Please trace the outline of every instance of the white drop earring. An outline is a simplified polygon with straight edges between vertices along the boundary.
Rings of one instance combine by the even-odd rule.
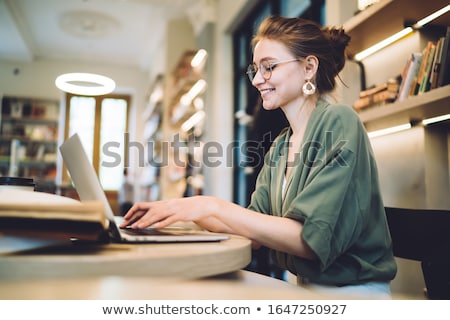
[[[308,81],[307,79],[302,88],[303,93],[306,95],[311,95],[315,93],[316,89],[315,85],[309,80]]]

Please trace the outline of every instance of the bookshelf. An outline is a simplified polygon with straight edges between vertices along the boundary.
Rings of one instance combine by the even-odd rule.
[[[182,55],[178,63],[172,73],[172,85],[169,94],[170,98],[169,109],[169,120],[174,129],[178,129],[182,123],[195,113],[196,110],[193,106],[192,101],[185,103],[182,102],[182,97],[188,93],[203,77],[203,68],[194,68],[191,66],[191,62],[198,50],[186,50]]]
[[[372,6],[356,15],[344,23],[343,27],[352,39],[348,47],[348,52],[350,57],[359,52],[386,38],[396,32],[401,30],[409,23],[413,23],[438,10],[449,4],[447,0],[435,0],[431,1],[411,0],[381,0]],[[450,14],[447,13],[432,22],[433,25],[444,26],[450,25]]]
[[[191,62],[201,49],[185,49],[178,60],[173,70],[166,80],[164,93],[166,98],[163,116],[163,131],[165,138],[170,143],[165,145],[167,150],[163,150],[163,159],[168,163],[161,168],[161,198],[168,198],[179,197],[203,193],[203,180],[202,167],[198,158],[202,143],[201,138],[203,132],[204,118],[204,99],[207,87],[207,83],[205,79],[205,67],[207,59],[205,55],[200,65],[192,66]]]
[[[143,139],[145,143],[146,152],[145,153],[145,164],[139,180],[142,198],[143,201],[154,201],[160,199],[159,188],[159,175],[160,169],[159,165],[162,157],[161,153],[162,153],[161,147],[163,138],[163,108],[164,86],[164,76],[160,74],[156,76],[147,98],[147,104],[143,114],[144,122],[144,126]]]
[[[370,131],[382,129],[387,126],[392,126],[407,122],[419,122],[425,119],[445,114],[450,113],[450,84],[427,92],[423,94],[410,97],[408,99],[398,102],[368,108],[360,111],[359,115],[366,127],[368,131]]]
[[[343,27],[352,39],[348,48],[348,55],[351,59],[355,54],[379,42],[393,34],[400,31],[406,26],[412,24],[449,4],[447,0],[438,0],[426,2],[418,0],[380,0],[379,2],[356,15],[344,23]],[[359,114],[368,131],[376,130],[408,122],[416,123],[424,119],[450,113],[450,100],[449,96],[450,86],[448,85],[424,93],[418,96],[411,96],[405,100],[359,110]],[[445,27],[450,25],[450,12],[436,19],[427,27],[427,31],[418,31],[425,33],[425,38],[431,35],[436,38],[436,34],[445,35]],[[398,65],[398,73],[402,71],[403,65]],[[385,57],[386,60],[393,57]]]
[[[428,126],[421,125],[421,120],[450,113],[450,85],[445,85],[415,96],[411,96],[401,101],[361,109],[358,113],[367,130],[371,132],[396,126],[409,122],[415,126],[408,130],[371,139],[372,145],[377,162],[380,182],[384,204],[393,207],[432,209],[450,209],[450,136],[448,121]],[[409,25],[448,5],[448,0],[423,1],[419,0],[382,0],[348,20],[343,26],[352,38],[348,48],[349,58],[394,34],[402,30]],[[378,85],[396,76],[393,72],[400,74],[408,55],[422,49],[428,39],[435,41],[438,36],[445,35],[445,27],[450,25],[450,14],[447,13],[412,35],[401,39],[396,43],[361,61],[365,72],[365,79],[369,85]],[[399,270],[398,275],[391,284],[392,291],[401,294],[423,297],[424,282],[419,264],[412,261],[397,259]]]
[[[59,123],[59,101],[55,100],[32,98],[26,97],[4,96],[1,103],[0,130],[1,134],[0,139],[0,175],[5,176],[12,176],[34,178],[38,190],[45,191],[53,191],[55,183],[56,171],[56,162],[58,131]]]
[[[450,205],[448,194],[450,190],[450,135],[448,127],[448,120],[437,125],[426,126],[422,125],[422,120],[450,114],[450,86],[449,84],[415,95],[409,96],[403,100],[381,105],[376,105],[359,110],[358,113],[368,132],[389,128],[408,123],[412,124],[412,129],[407,132],[389,135],[371,140],[377,158],[385,200],[388,205],[394,206],[449,209]],[[415,22],[448,5],[448,1],[440,0],[424,2],[419,0],[380,0],[379,2],[349,19],[343,26],[352,38],[349,48],[349,59],[357,53],[400,31]],[[423,48],[428,41],[435,41],[446,33],[446,29],[450,24],[450,13],[448,12],[417,31],[415,36],[402,38],[396,43],[361,61],[372,84],[377,84],[377,81],[386,81],[393,77],[393,69],[400,73],[407,58],[405,52],[411,53]],[[393,176],[397,177],[394,182]]]

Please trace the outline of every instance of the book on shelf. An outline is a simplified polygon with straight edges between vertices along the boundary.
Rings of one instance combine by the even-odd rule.
[[[449,45],[450,39],[450,26],[448,26],[447,29],[444,41],[443,40],[442,49],[440,63],[440,71],[439,71],[437,87],[445,86],[446,85],[450,84],[450,53],[449,49],[450,43]]]
[[[433,46],[435,46],[433,42],[432,41],[428,41],[426,46],[423,50],[423,57],[417,74],[417,78],[412,89],[413,91],[410,92],[410,95],[417,95],[419,91],[420,86],[425,75],[427,66],[429,59]]]
[[[435,57],[436,45],[435,43],[431,42],[429,49],[429,50],[426,61],[422,61],[422,64],[424,64],[424,68],[422,76],[422,78],[418,84],[417,94],[421,94],[429,90],[430,86],[428,85],[430,77],[432,65]]]
[[[436,41],[427,41],[425,48],[420,52],[411,53],[406,62],[402,71],[401,76],[402,80],[400,86],[397,100],[401,101],[411,96],[419,95],[433,89],[450,84],[450,66],[449,47],[450,27],[447,27],[447,31],[446,35],[441,37]]]
[[[70,198],[42,192],[27,191],[11,188],[2,188],[0,191],[0,234],[11,236],[18,236],[36,238],[68,240],[75,239],[93,241],[101,240],[105,235],[108,223],[103,206],[100,202],[83,202]]]
[[[359,95],[359,99],[354,103],[353,108],[357,110],[363,109],[371,106],[389,103],[395,101],[398,91],[399,87],[399,83],[395,79],[391,79],[385,83],[378,85],[372,87],[365,90],[361,91]]]
[[[388,90],[383,90],[373,95],[361,98],[357,100],[354,104],[354,109],[358,110],[373,106],[386,104],[389,103],[394,102],[397,96],[397,92],[392,92]]]
[[[391,92],[397,92],[399,87],[398,83],[395,79],[391,79],[386,82],[382,84],[374,86],[360,92],[359,97],[362,98],[368,96],[373,95],[382,91],[387,90]]]
[[[400,101],[404,100],[409,97],[413,87],[414,89],[418,72],[423,59],[423,52],[415,52],[410,54],[404,67],[402,73],[402,78],[400,86],[397,100]]]
[[[445,37],[441,37],[437,42],[436,46],[435,55],[431,69],[430,77],[429,82],[430,90],[438,87],[438,81],[441,65],[443,44],[445,40]]]

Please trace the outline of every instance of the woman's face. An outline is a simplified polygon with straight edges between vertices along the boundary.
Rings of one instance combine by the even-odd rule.
[[[267,39],[261,39],[255,47],[253,60],[254,64],[258,67],[258,71],[255,75],[252,81],[252,85],[257,88],[261,95],[263,103],[263,108],[267,110],[273,110],[282,107],[287,107],[292,104],[298,105],[297,101],[302,98],[302,86],[304,82],[304,71],[302,67],[304,63],[300,61],[289,61],[295,59],[288,49],[279,41]],[[276,63],[281,61],[287,61],[272,67],[272,73],[269,79],[265,79],[260,72],[259,68],[261,63],[266,66],[270,63]]]

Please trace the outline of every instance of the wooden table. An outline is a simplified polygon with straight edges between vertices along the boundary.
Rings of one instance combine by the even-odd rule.
[[[243,268],[251,262],[251,241],[239,236],[230,235],[229,239],[218,242],[198,243],[131,244],[68,244],[49,247],[0,255],[0,280],[56,278],[66,277],[82,277],[89,276],[98,277],[117,276],[181,278],[186,279],[207,277],[232,272]]]
[[[251,241],[242,237],[231,235],[228,240],[206,243],[138,244],[108,244],[104,245],[67,243],[48,246],[52,243],[43,243],[47,247],[35,249],[33,243],[29,243],[30,250],[15,252],[0,252],[0,299],[11,299],[15,300],[28,299],[65,300],[137,299],[164,299],[168,300],[217,299],[321,299],[325,297],[284,281],[247,271],[241,270],[251,262]],[[26,243],[21,245],[26,250]]]
[[[27,280],[23,279],[8,280],[0,279],[0,300],[28,300],[32,299],[57,300],[150,300],[241,300],[285,300],[326,299],[327,297],[284,281],[247,271],[240,270],[227,274],[199,279],[160,278],[148,277],[121,277],[113,276],[77,277]]]

